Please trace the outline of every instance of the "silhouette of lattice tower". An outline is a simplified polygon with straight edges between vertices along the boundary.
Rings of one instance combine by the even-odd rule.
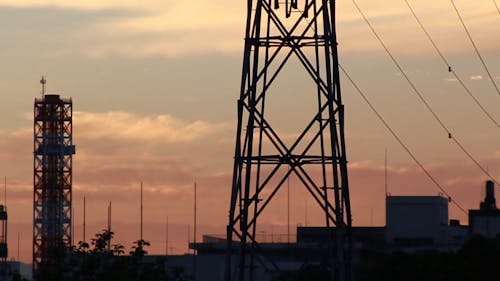
[[[33,272],[35,276],[39,274],[50,274],[57,271],[71,246],[72,179],[72,156],[75,152],[75,147],[72,142],[72,99],[64,99],[57,95],[47,95],[35,99],[34,106],[34,175],[33,220]]]
[[[265,267],[268,272],[281,270],[270,254],[265,251],[257,238],[257,223],[270,203],[290,176],[294,177],[319,206],[324,216],[324,222],[328,235],[322,267],[327,276],[327,280],[351,280],[351,241],[350,236],[351,220],[344,127],[344,108],[341,97],[335,24],[335,0],[248,0],[243,67],[240,94],[237,105],[238,109],[237,129],[231,198],[227,231],[228,254],[225,276],[226,280],[250,281],[256,279],[254,271],[257,266]],[[290,134],[284,136],[272,127],[278,113],[267,108],[268,99],[282,88],[276,82],[282,73],[289,68],[304,70],[300,80],[311,84],[310,91],[301,91],[302,87],[290,90],[283,96],[281,112],[285,111],[288,97],[302,95],[314,104],[314,111],[294,110],[294,119],[302,119],[305,125],[295,132],[290,142]]]

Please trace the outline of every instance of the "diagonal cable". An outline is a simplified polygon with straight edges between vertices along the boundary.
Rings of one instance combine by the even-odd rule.
[[[449,72],[452,73],[455,78],[478,106],[485,115],[500,129],[500,125],[485,108],[477,99],[463,81],[452,68],[450,64],[436,44],[419,18],[410,4],[408,0],[404,0],[406,4],[410,10],[413,16],[418,23],[428,39],[434,48],[441,58],[443,62],[446,66]]]
[[[372,110],[387,129],[418,166],[419,166],[426,175],[437,187],[444,194],[450,199],[452,203],[458,207],[463,213],[467,214],[467,211],[455,200],[451,196],[445,189],[432,175],[423,165],[416,157],[410,149],[405,144],[383,117],[368,99],[367,97],[354,81],[344,68],[340,64],[339,67],[357,91]]]
[[[472,162],[476,164],[481,171],[498,185],[498,181],[473,157],[471,153],[466,150],[465,148],[455,136],[453,136],[451,132],[431,107],[422,95],[415,85],[410,79],[402,67],[389,50],[370,22],[362,11],[358,5],[355,0],[352,0],[358,11],[373,33],[385,50],[395,65],[404,77],[411,87],[415,93],[428,110],[434,117],[436,121],[440,124],[443,130],[447,133],[448,137],[454,141],[465,154],[469,157]]]
[[[455,4],[454,0],[450,0],[457,15],[467,35],[469,40],[471,43],[478,57],[481,62],[491,81],[498,94],[499,96],[500,94],[500,90],[495,82],[495,81],[483,58],[472,37],[456,5]]]

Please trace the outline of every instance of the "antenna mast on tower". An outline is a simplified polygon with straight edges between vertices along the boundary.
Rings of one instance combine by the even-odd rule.
[[[46,80],[44,76],[43,75],[40,81],[41,86],[42,84],[42,92],[41,90],[42,98],[45,94],[45,86],[47,81]]]

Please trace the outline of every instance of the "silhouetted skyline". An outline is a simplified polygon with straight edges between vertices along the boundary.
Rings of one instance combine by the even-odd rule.
[[[2,92],[0,107],[0,176],[8,176],[9,248],[16,254],[17,232],[21,233],[21,260],[31,261],[32,215],[33,99],[40,96],[40,75],[47,75],[47,92],[74,98],[74,143],[78,151],[73,160],[73,204],[75,208],[75,242],[82,239],[83,195],[87,198],[87,239],[106,227],[107,202],[113,200],[113,226],[118,242],[128,245],[139,237],[139,182],[144,181],[144,238],[151,242],[151,253],[164,253],[165,218],[169,216],[171,245],[174,253],[186,253],[188,224],[192,226],[193,182],[198,185],[198,240],[204,234],[224,234],[232,173],[236,116],[236,102],[239,92],[243,48],[245,1],[184,1],[174,3],[158,1],[62,1],[0,0],[0,32],[3,44],[0,48],[0,88]],[[465,208],[474,208],[482,198],[481,190],[485,177],[444,134],[401,77],[349,1],[338,1],[338,30],[340,61],[388,121],[432,173]],[[500,132],[478,110],[442,64],[402,1],[386,0],[383,4],[359,0],[360,4],[389,47],[433,107],[479,161],[496,179],[500,178]],[[439,192],[388,133],[343,75],[341,81],[346,112],[347,153],[354,225],[381,225],[385,224],[384,193],[384,150],[388,150],[388,191],[395,195],[435,195]],[[411,1],[431,34],[457,72],[494,117],[499,120],[500,99],[491,86],[452,8],[448,1]],[[492,2],[456,1],[472,34],[498,84],[500,80],[500,43],[498,39],[500,19]],[[300,125],[291,113],[305,101],[292,95],[294,89],[301,89],[305,73],[291,69],[278,82],[282,89],[276,96],[291,95],[289,103],[274,102],[277,114],[269,118],[284,135],[292,135]],[[322,220],[311,201],[307,201],[291,179],[291,225],[306,224],[313,225]],[[286,233],[285,192],[270,207],[273,214],[261,222],[268,233]],[[467,216],[450,205],[450,218],[458,218],[465,224]]]

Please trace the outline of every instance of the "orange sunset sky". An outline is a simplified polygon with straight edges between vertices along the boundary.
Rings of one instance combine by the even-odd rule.
[[[40,95],[39,78],[44,74],[48,80],[47,91],[72,98],[74,111],[73,205],[75,212],[75,242],[82,239],[82,211],[83,195],[87,197],[87,238],[106,227],[107,203],[112,200],[115,242],[124,244],[128,250],[139,235],[139,183],[144,182],[144,239],[151,241],[150,253],[165,253],[165,220],[169,219],[170,253],[187,253],[188,229],[193,220],[193,184],[198,185],[198,240],[205,234],[221,234],[225,232],[231,183],[236,121],[236,101],[239,96],[246,1],[198,0],[183,1],[163,0],[0,0],[0,176],[7,176],[9,223],[9,250],[12,257],[17,257],[17,234],[21,233],[20,259],[31,262],[32,216],[33,100]],[[391,126],[430,172],[465,209],[478,208],[486,175],[451,141],[418,99],[366,25],[350,0],[337,0],[340,62]],[[487,118],[448,71],[414,19],[403,0],[357,1],[388,47],[426,99],[453,134],[493,177],[500,181],[500,128]],[[345,77],[341,75],[342,93],[346,107],[346,141],[354,225],[385,225],[384,190],[384,151],[388,151],[388,189],[392,195],[436,195],[439,191],[388,132]],[[490,82],[449,0],[409,0],[436,43],[460,77],[496,122],[500,122],[500,96]],[[500,15],[493,0],[456,0],[457,6],[496,83],[500,86]],[[321,225],[323,218],[293,177],[290,181],[292,234],[294,225]],[[270,214],[259,221],[263,233],[286,234],[286,193],[281,192],[266,211]],[[281,134],[294,136],[293,124],[301,120],[300,108],[303,100],[294,97],[283,101],[273,110]],[[300,88],[308,79],[302,69],[292,63],[279,82],[279,90],[283,95]],[[450,203],[450,216],[467,224],[467,216]],[[292,110],[296,113],[281,119]]]

